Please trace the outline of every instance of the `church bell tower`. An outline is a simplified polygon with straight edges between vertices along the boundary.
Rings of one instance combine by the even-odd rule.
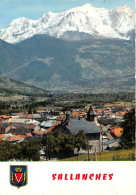
[[[96,120],[97,115],[95,111],[92,106],[90,106],[89,111],[87,113],[87,121],[93,122],[97,123],[96,122],[97,118]]]

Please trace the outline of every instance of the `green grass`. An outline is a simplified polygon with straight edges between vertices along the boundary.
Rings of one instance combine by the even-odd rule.
[[[109,103],[105,104],[105,108],[107,106],[111,107],[112,106],[135,106],[136,104],[136,103],[128,102],[115,102],[113,103]]]
[[[105,152],[97,153],[97,161],[134,161],[135,159],[135,150],[115,150],[117,151],[113,151]],[[88,160],[88,156],[87,154],[85,155],[81,155],[78,157],[78,161],[86,161]],[[73,157],[60,160],[62,161],[77,161],[77,156]],[[94,154],[89,154],[90,161],[94,161]]]
[[[0,101],[12,101],[19,100],[24,98],[27,99],[25,98],[29,99],[25,96],[21,95],[14,95],[8,96],[2,95],[4,96],[0,96]]]

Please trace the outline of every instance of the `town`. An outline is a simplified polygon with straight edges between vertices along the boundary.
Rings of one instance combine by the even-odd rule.
[[[43,161],[68,159],[68,158],[72,157],[76,160],[80,160],[80,157],[86,156],[86,160],[104,160],[101,154],[111,154],[114,152],[110,160],[126,160],[134,160],[135,155],[133,150],[130,150],[128,154],[124,153],[124,157],[120,157],[118,153],[121,148],[130,149],[134,148],[134,142],[130,143],[130,147],[125,142],[121,141],[122,135],[124,130],[122,124],[124,121],[124,117],[127,113],[131,113],[135,105],[134,101],[129,103],[125,102],[121,102],[107,103],[100,107],[95,105],[90,104],[86,104],[86,106],[77,108],[73,108],[69,107],[65,108],[47,106],[40,109],[33,109],[31,104],[27,107],[29,107],[28,111],[20,112],[13,112],[5,114],[1,113],[0,118],[0,160],[39,160]],[[134,129],[132,129],[132,138],[134,135]],[[115,156],[115,152],[117,153]]]

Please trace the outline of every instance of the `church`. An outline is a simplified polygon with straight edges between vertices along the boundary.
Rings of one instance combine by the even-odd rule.
[[[89,109],[88,113],[87,111],[87,119],[83,118],[72,119],[67,113],[66,118],[66,120],[64,124],[61,124],[60,128],[58,129],[62,132],[60,133],[73,134],[77,134],[81,129],[84,132],[88,140],[89,144],[90,152],[94,152],[96,150],[98,152],[102,151],[101,150],[100,135],[102,131],[97,125],[97,115],[95,111],[92,106]]]

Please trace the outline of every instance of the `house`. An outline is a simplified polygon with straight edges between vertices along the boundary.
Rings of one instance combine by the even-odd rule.
[[[81,118],[85,117],[85,112],[81,111],[75,111],[74,113],[74,110],[71,114],[73,119],[74,118],[75,119],[80,117]]]
[[[15,132],[13,131],[16,130],[16,127],[12,125],[9,125],[9,126],[5,128],[5,134],[9,133],[13,133],[11,131]]]
[[[29,129],[31,133],[32,132],[33,132],[37,126],[35,125],[31,125],[33,124],[29,125],[28,124],[27,129]]]
[[[24,114],[19,116],[21,117],[19,118],[26,119],[33,119],[33,115],[31,114]]]
[[[42,116],[40,117],[44,117],[45,116],[47,112],[44,110],[36,110],[36,113],[40,115]]]
[[[121,136],[123,132],[123,128],[119,127],[116,126],[116,127],[111,128],[111,132],[117,137],[121,137]]]
[[[8,138],[16,136],[14,135],[13,135],[10,133],[6,134],[0,134],[0,141],[7,141]]]
[[[38,139],[42,138],[42,137],[45,132],[38,131],[34,131],[33,133],[32,131],[32,135],[34,139]]]
[[[72,119],[71,120],[70,115],[66,114],[66,120],[60,124],[56,127],[62,135],[63,134],[71,134],[75,135],[76,134],[81,130],[85,133],[87,138],[89,142],[90,153],[95,151],[95,148],[97,152],[101,151],[100,135],[102,131],[96,124],[97,124],[97,115],[93,108],[94,107],[90,107],[90,108],[87,114],[87,119],[78,117],[78,119]]]
[[[87,138],[89,142],[89,148],[91,148],[91,152],[94,152],[96,147],[96,151],[100,152],[101,149],[100,144],[100,139],[101,129],[98,127],[97,127],[95,123],[85,120],[87,119],[81,118],[83,119],[70,119],[69,123],[68,121],[67,129],[69,132],[69,133],[73,134],[77,134],[80,130],[84,130],[83,131],[86,135]]]
[[[51,127],[55,122],[55,120],[46,120],[48,121],[43,121],[40,126],[42,128],[47,129]]]
[[[9,133],[11,133],[13,135],[23,135],[27,133],[31,133],[33,130],[29,128],[26,127],[28,126],[21,124],[17,125],[17,124],[13,126],[14,125],[8,125],[7,123],[7,127],[3,128],[2,132],[6,134]]]
[[[7,120],[8,119],[12,117],[10,116],[4,115],[0,115],[0,118],[3,120]]]
[[[27,138],[28,137],[32,137],[32,134],[30,133],[26,133]]]
[[[6,134],[0,134],[0,141],[3,141],[3,138],[7,137],[6,136]]]
[[[39,129],[39,122],[35,120],[29,119],[23,119],[11,118],[5,121],[2,121],[1,128],[1,132],[2,134],[9,133],[13,134],[14,135],[22,135],[26,133],[31,133],[31,132]]]
[[[38,120],[42,119],[41,118],[41,115],[39,114],[32,114],[33,118],[33,119]]]
[[[26,135],[15,135],[17,136],[10,137],[5,140],[12,143],[15,143],[21,140],[24,140],[26,137]]]
[[[13,124],[11,125],[20,124],[27,124],[25,125],[32,124],[37,125],[41,124],[37,121],[32,119],[21,119],[15,118],[11,118],[7,120],[6,119],[6,123]]]

